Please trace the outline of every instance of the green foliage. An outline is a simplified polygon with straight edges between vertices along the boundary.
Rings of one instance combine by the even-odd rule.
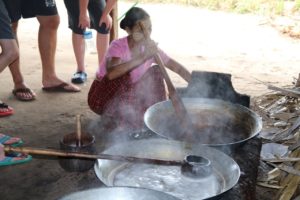
[[[300,9],[300,0],[295,0],[295,9],[299,11]]]

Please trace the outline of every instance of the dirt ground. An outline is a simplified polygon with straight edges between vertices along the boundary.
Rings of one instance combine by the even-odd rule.
[[[204,10],[197,8],[172,5],[144,4],[140,6],[146,9],[152,17],[153,29],[152,38],[158,42],[160,47],[171,56],[186,66],[191,72],[195,70],[214,71],[232,74],[232,80],[235,90],[253,97],[267,93],[267,87],[254,79],[257,79],[279,86],[290,85],[293,78],[297,76],[300,71],[299,63],[300,41],[282,35],[272,27],[265,23],[265,18],[260,16],[231,14],[227,13]],[[58,148],[58,142],[66,134],[75,131],[75,114],[83,114],[83,126],[85,130],[89,129],[91,121],[99,117],[89,110],[87,103],[87,94],[97,68],[97,56],[92,54],[86,57],[88,77],[87,83],[81,86],[82,92],[74,94],[51,94],[41,91],[41,63],[38,51],[37,40],[38,22],[34,19],[20,20],[19,32],[21,59],[21,68],[27,84],[37,93],[37,100],[32,102],[21,102],[15,99],[11,92],[13,88],[12,78],[7,68],[0,76],[0,98],[14,108],[16,113],[12,116],[0,119],[0,132],[10,135],[21,137],[25,142],[25,146],[45,148]],[[0,199],[56,199],[65,194],[90,187],[97,187],[102,185],[91,170],[83,175],[79,173],[68,173],[60,168],[56,159],[47,157],[35,156],[31,162],[25,165],[5,167],[0,169]],[[61,22],[58,33],[58,43],[56,55],[57,74],[63,79],[68,80],[75,71],[75,60],[73,54],[71,42],[71,32],[67,27],[67,16],[63,1],[57,1]],[[172,80],[176,86],[186,86],[185,82],[175,74],[170,73]],[[125,12],[132,4],[120,1],[119,6],[119,16]],[[120,29],[119,36],[125,36],[124,32]]]

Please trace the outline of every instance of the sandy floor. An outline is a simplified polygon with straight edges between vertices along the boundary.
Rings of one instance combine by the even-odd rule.
[[[158,42],[160,47],[165,50],[168,54],[183,64],[191,71],[198,70],[222,72],[232,74],[232,80],[236,91],[253,96],[261,95],[267,91],[266,87],[255,80],[255,78],[279,86],[290,85],[293,79],[300,71],[299,63],[300,41],[292,39],[282,35],[275,29],[264,23],[265,19],[259,16],[230,14],[226,13],[203,10],[196,8],[171,5],[156,5],[148,4],[140,6],[146,9],[152,17],[153,27],[153,33],[152,38]],[[37,94],[37,100],[33,102],[19,102],[10,94],[13,87],[12,79],[8,68],[0,75],[0,98],[15,109],[15,114],[10,117],[0,119],[0,132],[21,137],[25,140],[26,146],[45,147],[57,147],[59,141],[64,134],[71,132],[75,129],[75,114],[83,114],[83,126],[87,130],[90,119],[94,119],[96,115],[89,110],[86,99],[89,88],[97,68],[97,55],[87,55],[86,61],[89,78],[87,83],[81,87],[83,92],[75,94],[52,94],[44,93],[41,89],[41,63],[38,51],[37,40],[38,22],[34,19],[27,19],[20,22],[19,31],[19,36],[21,48],[21,66],[26,82]],[[69,80],[75,69],[75,63],[71,43],[71,32],[67,27],[67,20],[66,11],[62,1],[57,1],[61,19],[58,35],[58,43],[56,57],[57,74],[63,79]],[[21,176],[25,168],[22,165],[0,169],[0,173],[6,173],[14,177]],[[1,197],[8,200],[11,191],[21,195],[27,191],[25,186],[21,188],[1,193]],[[185,82],[175,74],[170,73],[176,86],[185,86]],[[119,15],[123,14],[132,4],[119,2]],[[35,159],[27,166],[37,168],[48,162]],[[124,32],[120,30],[119,35],[124,36]],[[31,176],[27,169],[27,176]]]

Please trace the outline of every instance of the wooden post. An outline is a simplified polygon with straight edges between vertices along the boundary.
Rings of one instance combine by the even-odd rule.
[[[110,14],[110,15],[112,18],[112,27],[110,31],[110,42],[118,38],[118,1],[117,1],[115,6],[112,10]]]
[[[300,87],[300,73],[299,73],[297,81],[295,85],[296,87]]]

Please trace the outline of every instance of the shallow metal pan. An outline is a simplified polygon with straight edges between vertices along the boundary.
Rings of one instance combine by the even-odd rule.
[[[135,188],[127,187],[106,187],[108,188],[91,189],[74,193],[67,195],[60,199],[61,200],[179,200],[179,199],[167,194],[160,192],[148,189]]]
[[[183,160],[186,155],[192,155],[203,156],[210,160],[213,171],[212,176],[208,178],[196,180],[187,179],[180,173],[174,173],[172,177],[178,179],[176,183],[171,182],[171,185],[165,178],[170,179],[170,176],[160,175],[169,171],[173,173],[172,171],[177,172],[175,168],[176,167],[180,168],[180,166],[161,166],[157,167],[152,165],[127,163],[107,160],[97,160],[95,167],[96,174],[101,181],[108,186],[124,186],[141,187],[161,191],[172,195],[180,199],[198,200],[215,197],[220,195],[232,188],[238,182],[240,174],[240,168],[234,160],[223,152],[207,146],[196,144],[188,144],[171,140],[163,139],[142,139],[144,140],[139,140],[121,143],[113,146],[104,151],[103,153],[128,156],[144,157],[157,159],[176,160]],[[188,189],[196,186],[196,192],[191,193]],[[184,184],[183,188],[177,186],[182,185]],[[159,186],[155,184],[159,182]],[[200,183],[201,187],[197,187]],[[153,174],[153,168],[155,171]]]
[[[238,104],[232,104],[232,103],[217,99],[199,98],[182,98],[183,102],[187,110],[194,125],[195,129],[200,131],[193,131],[194,138],[194,142],[212,146],[218,146],[235,145],[246,141],[256,136],[262,130],[262,119],[256,113],[245,107]],[[188,141],[182,134],[186,130],[182,130],[181,124],[175,114],[171,101],[169,100],[157,103],[148,108],[144,116],[144,122],[149,129],[155,133],[166,138],[181,141]]]

